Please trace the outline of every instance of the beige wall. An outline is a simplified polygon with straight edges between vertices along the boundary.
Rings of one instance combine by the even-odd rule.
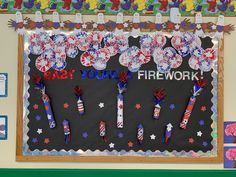
[[[15,141],[16,137],[16,108],[17,74],[17,35],[13,29],[8,28],[7,24],[9,19],[14,19],[14,15],[0,15],[0,72],[7,72],[9,76],[9,88],[8,86],[9,96],[6,98],[0,98],[0,115],[8,115],[9,130],[8,137],[8,141],[0,141],[0,168],[132,168],[139,169],[143,168],[158,169],[166,169],[170,168],[175,169],[222,169],[224,164],[154,164],[130,164],[98,163],[20,163],[15,161],[15,153],[16,145]],[[228,121],[236,120],[236,78],[235,70],[236,62],[236,32],[234,32],[230,35],[225,35],[225,97],[224,102],[225,100],[224,109],[225,107],[224,119]],[[229,24],[230,23],[236,25],[236,18],[226,18],[226,23]],[[96,20],[96,17],[89,16],[84,19],[89,20]],[[63,16],[62,20],[70,18],[73,19],[73,16]],[[217,18],[209,18],[203,20],[210,21],[215,21]],[[153,16],[150,20],[154,20]],[[35,16],[30,16],[33,18]]]

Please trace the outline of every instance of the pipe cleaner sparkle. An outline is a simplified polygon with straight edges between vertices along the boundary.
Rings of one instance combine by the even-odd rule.
[[[159,119],[160,115],[161,107],[160,105],[166,96],[166,93],[164,89],[157,89],[154,91],[155,105],[155,106],[153,114],[153,118],[155,119]]]
[[[34,75],[33,78],[33,80],[35,84],[35,89],[41,90],[40,91],[42,95],[42,97],[41,97],[44,104],[45,109],[47,116],[49,124],[50,129],[55,128],[56,124],[51,106],[49,97],[45,92],[45,85],[43,83],[42,79],[40,75]]]
[[[65,119],[62,123],[64,132],[65,140],[64,138],[65,144],[68,144],[70,141],[70,132],[71,134],[70,128],[69,121]]]
[[[186,129],[187,128],[187,124],[191,115],[193,109],[196,101],[196,97],[201,93],[203,89],[207,84],[207,80],[202,79],[197,81],[196,81],[193,88],[193,94],[190,98],[186,109],[184,115],[182,119],[182,122],[180,124],[180,128]]]
[[[119,93],[117,97],[117,128],[123,128],[123,101],[124,97],[123,94],[127,88],[128,74],[127,72],[121,72],[119,76],[119,78],[118,85],[117,83]]]
[[[77,97],[77,107],[80,114],[81,115],[85,114],[84,113],[84,105],[81,97],[82,95],[82,89],[78,86],[77,85],[74,89],[76,97]]]
[[[106,122],[104,121],[100,121],[99,126],[99,134],[103,141],[106,142],[107,142],[106,133]]]
[[[138,124],[137,129],[137,141],[139,145],[142,145],[144,138],[144,128],[142,124],[140,124],[142,123]]]

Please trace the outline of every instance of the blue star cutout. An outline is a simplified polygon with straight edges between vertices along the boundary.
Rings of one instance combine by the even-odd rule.
[[[36,114],[35,118],[38,122],[39,121],[41,120],[41,116],[37,115]]]
[[[82,135],[84,139],[85,137],[85,140],[88,136],[88,133],[86,132],[85,131]]]
[[[119,132],[118,135],[119,138],[123,138],[124,136],[125,135],[121,132]]]
[[[39,142],[38,141],[38,139],[36,138],[32,138],[32,142],[35,143]]]
[[[204,140],[202,145],[205,147],[209,144],[205,141]]]
[[[204,120],[200,120],[199,123],[199,125],[203,126],[205,124]]]
[[[175,104],[170,104],[169,108],[172,110],[176,109],[175,108]]]

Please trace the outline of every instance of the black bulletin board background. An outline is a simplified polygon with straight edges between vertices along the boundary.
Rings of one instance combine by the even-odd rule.
[[[88,68],[82,66],[79,59],[82,52],[74,59],[67,57],[67,66],[65,69],[75,70],[74,79],[45,81],[46,88],[46,92],[50,97],[52,106],[57,124],[56,129],[50,129],[48,123],[46,115],[39,91],[34,89],[34,85],[31,77],[29,82],[30,86],[29,91],[30,95],[29,100],[29,121],[28,125],[29,129],[28,135],[29,137],[28,144],[31,151],[37,149],[41,150],[45,149],[50,150],[54,149],[59,150],[66,149],[81,150],[114,150],[109,148],[109,143],[114,143],[116,151],[125,150],[141,150],[145,151],[149,150],[153,151],[158,150],[162,151],[167,150],[188,151],[193,150],[206,152],[213,148],[210,142],[212,141],[211,133],[212,131],[211,126],[212,122],[211,117],[212,113],[211,108],[212,89],[211,80],[212,82],[211,71],[203,74],[204,78],[208,80],[208,85],[197,99],[196,104],[186,130],[180,129],[179,126],[193,87],[193,81],[159,80],[137,80],[137,73],[133,73],[133,79],[128,81],[128,88],[124,96],[124,129],[116,129],[116,107],[117,102],[116,97],[118,92],[117,87],[117,81],[112,80],[82,79],[79,70],[86,70],[93,69],[92,67]],[[153,90],[156,88],[164,88],[167,92],[167,96],[162,105],[160,120],[154,120],[152,117],[154,104],[153,99]],[[85,115],[80,116],[77,110],[76,98],[72,89],[78,84],[83,90],[83,99],[85,107]],[[63,119],[69,119],[71,128],[71,141],[67,146],[64,142],[64,137],[62,123]],[[117,70],[126,71],[127,69],[119,64],[119,54],[109,60],[106,70]],[[104,143],[99,136],[99,122],[104,119],[107,123],[107,134],[108,142]],[[174,127],[170,143],[167,145],[163,143],[163,138],[165,127],[170,122]],[[144,126],[144,141],[142,145],[137,145],[136,138],[137,126],[141,122]],[[30,61],[29,65],[30,69],[29,75],[31,76],[36,73],[43,74],[35,68],[35,59],[38,57],[31,54],[29,55]],[[175,70],[182,71],[193,71],[188,64],[189,55],[183,59],[183,64]],[[156,65],[152,60],[148,64],[142,65],[141,70],[156,70]],[[214,46],[209,37],[202,39],[202,45],[203,49]],[[135,45],[139,47],[139,38],[129,37],[130,46]],[[130,141],[134,142],[134,147],[130,148],[126,145]],[[136,103],[140,103],[142,108],[138,110],[134,107]],[[98,105],[102,101],[105,105],[104,109],[100,109]],[[43,128],[43,133],[39,135],[37,132],[37,128]],[[155,141],[150,139],[151,133],[157,136]],[[70,108],[66,109],[63,108],[63,103],[68,103]],[[82,132],[87,132],[88,136],[86,139],[82,137]],[[122,139],[117,136],[120,131],[125,135]],[[44,144],[44,138],[50,138],[50,143]],[[200,111],[201,106],[206,106],[207,110],[204,112]],[[188,141],[191,136],[195,141],[191,145]],[[169,109],[170,104],[175,104],[175,110]],[[34,104],[38,104],[39,108],[36,110],[32,109]],[[38,115],[42,116],[40,122],[34,118]],[[205,121],[204,126],[199,125],[200,119]],[[37,144],[31,141],[36,136],[38,140]],[[202,137],[197,136],[198,131],[203,132]],[[169,38],[166,46],[171,46]],[[208,142],[208,145],[203,146],[203,141]]]

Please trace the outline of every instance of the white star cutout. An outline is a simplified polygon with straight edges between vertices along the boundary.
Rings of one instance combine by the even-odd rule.
[[[115,144],[114,143],[110,143],[109,146],[110,148],[114,148]]]
[[[43,133],[42,132],[42,129],[38,129],[37,132],[39,134]]]
[[[156,138],[157,137],[153,134],[151,135],[150,136],[151,140],[155,140]]]
[[[62,21],[60,24],[60,27],[64,27],[64,23]]]
[[[198,131],[197,134],[197,136],[201,137],[202,136],[202,132],[200,131]]]
[[[171,123],[170,122],[167,126],[167,131],[171,131],[171,130],[173,127]]]
[[[216,29],[216,25],[212,25],[212,29],[215,30]]]
[[[104,103],[100,102],[98,106],[101,108],[104,108]]]
[[[178,25],[177,23],[175,26],[175,29],[179,29],[180,27],[179,23]]]
[[[196,26],[198,29],[201,28],[201,24],[197,24]]]
[[[87,26],[88,25],[84,24],[83,23],[82,28],[86,28]]]
[[[48,119],[50,120],[52,116],[49,114],[47,114]]]
[[[97,28],[98,27],[97,23],[94,23],[93,26],[93,28]]]
[[[124,23],[124,27],[127,28],[128,27],[128,23]]]

